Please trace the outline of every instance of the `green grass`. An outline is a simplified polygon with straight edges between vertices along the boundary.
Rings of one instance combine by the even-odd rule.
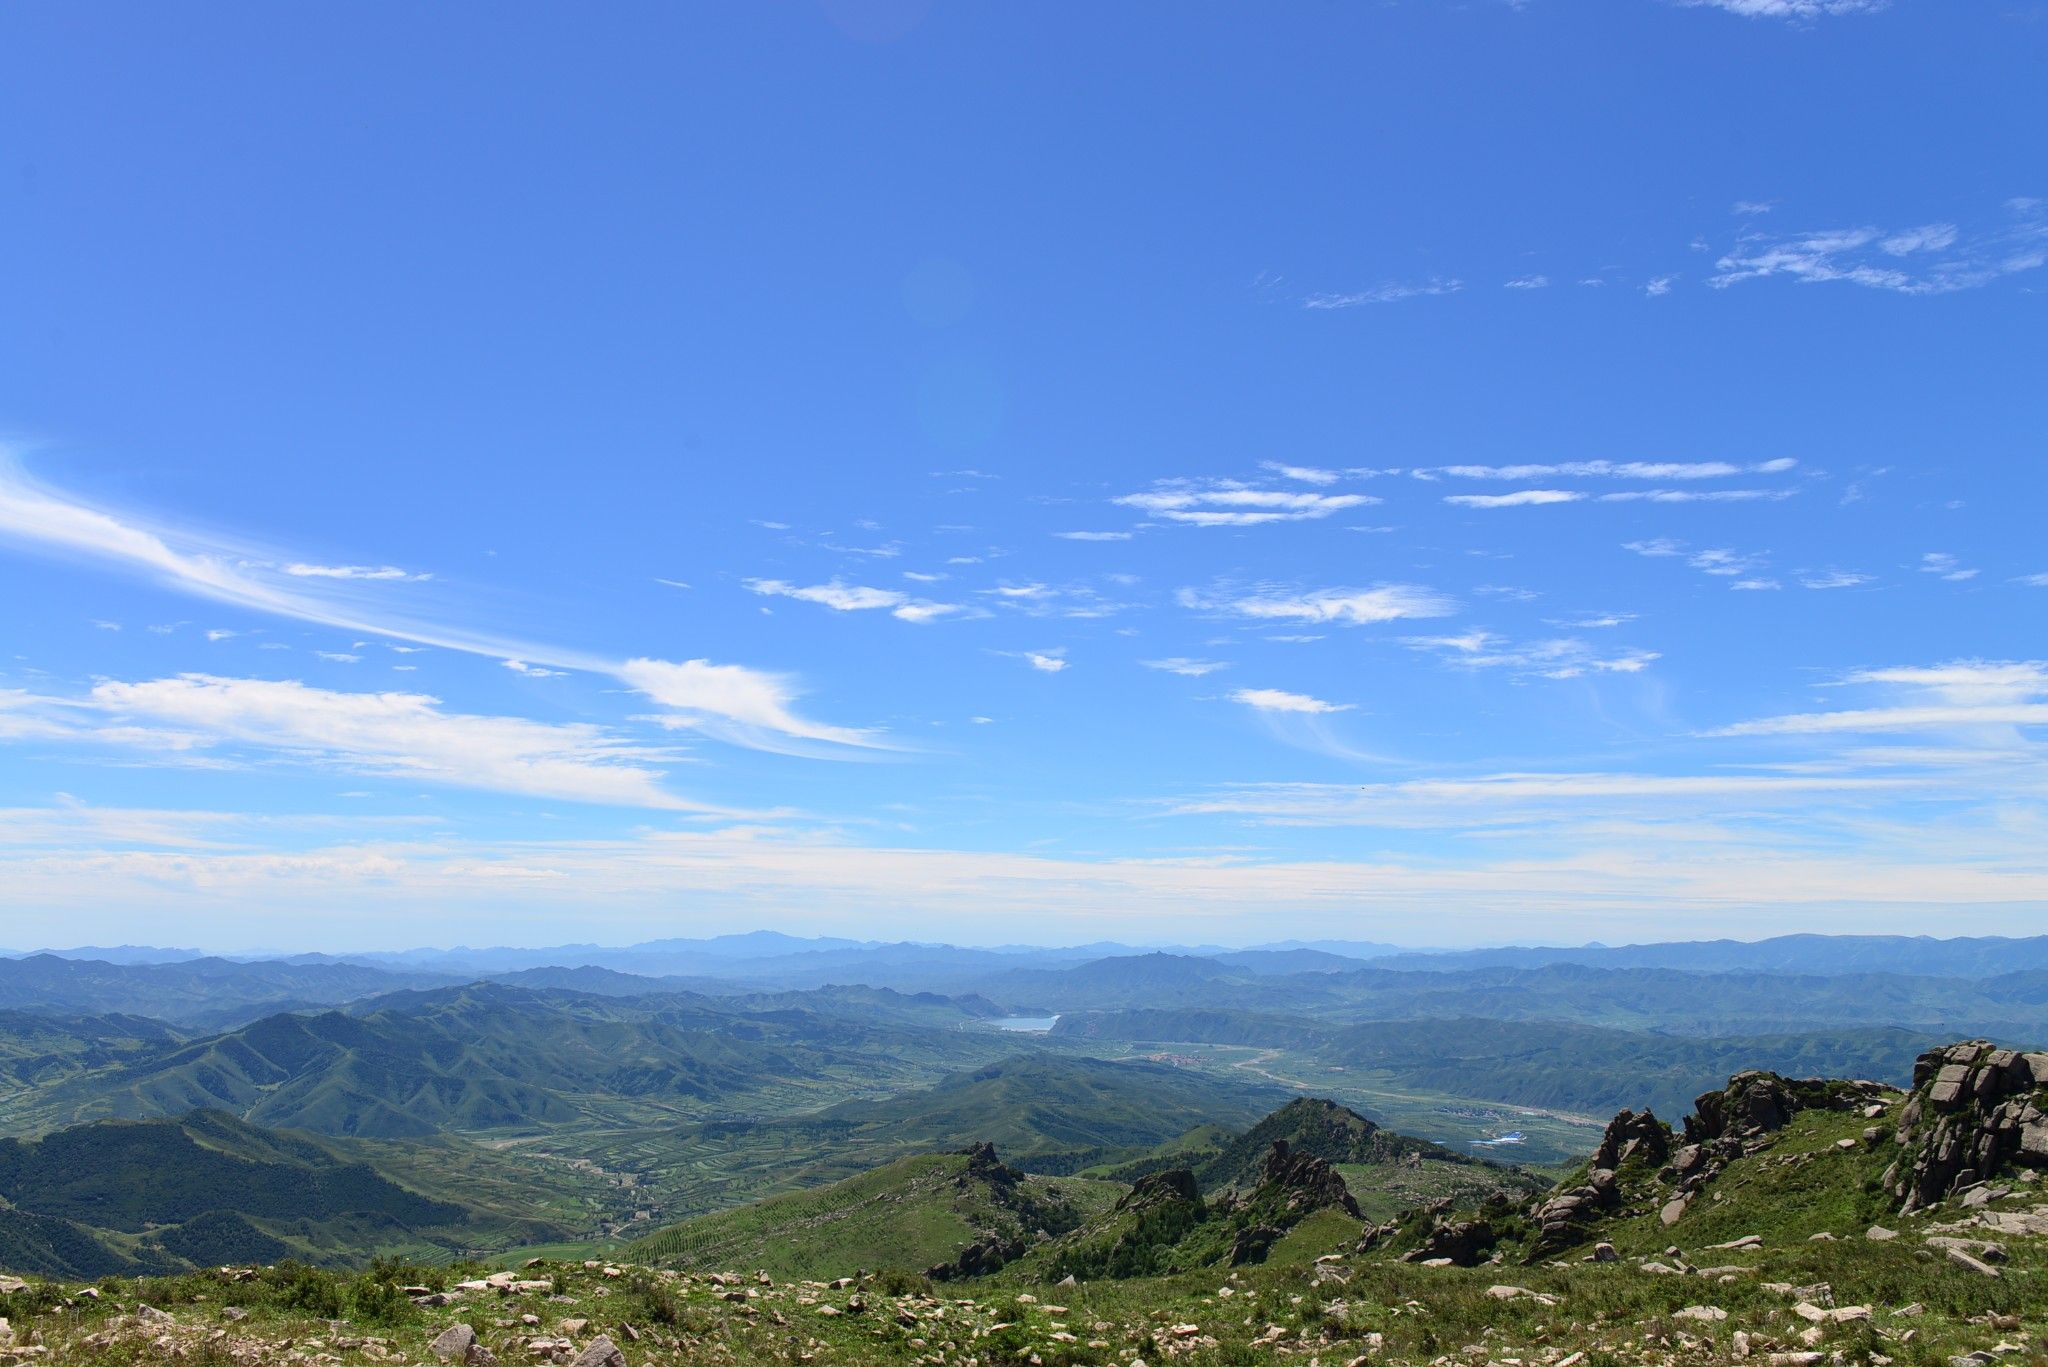
[[[960,1153],[910,1157],[831,1186],[774,1197],[746,1207],[693,1220],[640,1241],[629,1249],[634,1258],[670,1267],[762,1269],[779,1276],[829,1278],[882,1269],[918,1271],[953,1258],[988,1231],[1031,1234],[995,1189],[967,1177],[967,1161]],[[1118,1185],[1078,1178],[1029,1178],[1021,1185],[1027,1202],[1067,1207],[1060,1219],[1076,1222],[1101,1214],[1123,1190]]]

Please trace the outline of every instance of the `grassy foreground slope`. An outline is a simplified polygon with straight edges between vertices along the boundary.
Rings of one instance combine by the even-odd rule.
[[[1911,1091],[1747,1073],[1701,1098],[1682,1132],[1634,1111],[1616,1117],[1593,1160],[1546,1195],[1415,1211],[1360,1238],[1358,1223],[1311,1214],[1263,1259],[1152,1276],[1047,1280],[1060,1264],[1028,1256],[987,1277],[933,1284],[911,1274],[789,1280],[744,1267],[698,1271],[602,1263],[544,1263],[490,1277],[389,1266],[347,1277],[286,1267],[77,1283],[0,1281],[6,1333],[38,1359],[96,1367],[152,1362],[230,1363],[553,1362],[591,1367],[672,1367],[708,1363],[917,1364],[921,1367],[1129,1367],[1134,1364],[1450,1367],[1693,1367],[1738,1361],[1762,1367],[1977,1367],[2048,1360],[2048,1111],[2048,1059],[1970,1043],[1921,1059]],[[1328,1190],[1314,1159],[1272,1190]]]

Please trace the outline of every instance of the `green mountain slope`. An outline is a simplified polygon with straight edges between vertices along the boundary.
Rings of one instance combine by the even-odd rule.
[[[879,1081],[925,1079],[945,1063],[987,1056],[1002,1045],[978,1032],[908,1022],[855,1002],[833,999],[812,1010],[784,1001],[755,1014],[675,993],[629,998],[481,984],[384,996],[348,1012],[269,1016],[224,1034],[130,1051],[94,1067],[68,1066],[61,1082],[0,1098],[0,1119],[19,1133],[106,1117],[148,1118],[204,1108],[225,1110],[266,1126],[378,1138],[423,1138],[450,1132],[534,1132],[593,1120],[608,1126],[644,1125],[755,1111],[789,1111],[821,1106]],[[905,1013],[934,1017],[942,1008],[922,1002]]]
[[[1030,1177],[1000,1164],[990,1149],[912,1156],[823,1188],[786,1194],[735,1210],[692,1220],[639,1241],[625,1251],[628,1257],[663,1267],[765,1270],[775,1275],[827,1279],[880,1268],[916,1271],[957,1262],[969,1249],[984,1248],[984,1258],[1030,1243],[1039,1233],[1060,1234],[1107,1207],[1123,1189],[1116,1185],[1077,1178]]]
[[[488,1234],[478,1212],[460,1203],[430,1197],[396,1183],[368,1163],[308,1136],[267,1131],[220,1112],[196,1112],[180,1120],[95,1122],[29,1141],[0,1141],[0,1267],[64,1275],[91,1276],[285,1258],[353,1261],[380,1247],[461,1249]],[[517,1231],[527,1239],[545,1234],[547,1225],[529,1221]]]

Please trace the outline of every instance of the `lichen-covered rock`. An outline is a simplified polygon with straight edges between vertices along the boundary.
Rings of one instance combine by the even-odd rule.
[[[1902,1153],[1885,1175],[1885,1185],[1906,1212],[1923,1208],[2015,1167],[2048,1168],[2048,1054],[2001,1049],[1986,1041],[1966,1041],[1920,1055],[1914,1069],[1914,1090],[1901,1112],[1896,1138]]]

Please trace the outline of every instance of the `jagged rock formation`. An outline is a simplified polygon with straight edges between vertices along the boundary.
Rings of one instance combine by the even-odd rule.
[[[1639,1114],[1625,1108],[1609,1123],[1593,1161],[1593,1167],[1617,1171],[1625,1162],[1638,1157],[1649,1164],[1662,1165],[1669,1158],[1673,1136],[1671,1129],[1647,1109]]]
[[[2025,1053],[1997,1048],[1987,1041],[1968,1041],[1920,1055],[1914,1070],[1914,1092],[1902,1111],[1896,1137],[1903,1152],[1884,1177],[1886,1187],[1908,1212],[1946,1199],[2013,1166],[2048,1167],[2048,1053]]]
[[[1362,1215],[1342,1176],[1329,1162],[1313,1154],[1294,1150],[1286,1140],[1275,1140],[1263,1166],[1261,1190],[1272,1189],[1289,1212],[1304,1213],[1311,1210],[1335,1206],[1356,1218]]]

